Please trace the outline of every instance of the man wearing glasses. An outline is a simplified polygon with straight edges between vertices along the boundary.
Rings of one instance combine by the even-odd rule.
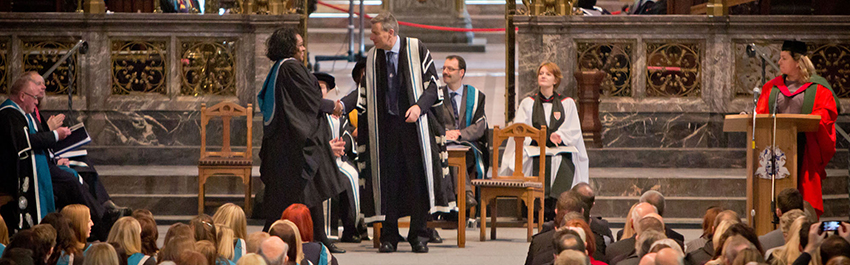
[[[488,128],[485,112],[485,94],[473,87],[462,82],[466,72],[466,63],[462,57],[455,55],[450,55],[446,59],[442,69],[442,80],[446,85],[439,88],[446,102],[441,106],[440,124],[445,128],[447,144],[462,145],[471,147],[467,154],[466,204],[467,208],[475,207],[477,203],[472,192],[471,178],[484,178],[489,160],[489,153],[487,136]],[[451,168],[451,184],[457,183],[456,179],[458,175],[455,168]]]
[[[35,110],[38,103],[39,87],[28,78],[18,78],[13,84],[10,90],[10,97],[0,105],[0,166],[3,170],[0,176],[0,198],[4,198],[0,210],[8,228],[13,233],[33,226],[39,223],[44,216],[57,210],[55,205],[47,149],[51,145],[64,138],[71,132],[66,128],[62,127],[52,131],[38,130],[38,123],[32,114]]]

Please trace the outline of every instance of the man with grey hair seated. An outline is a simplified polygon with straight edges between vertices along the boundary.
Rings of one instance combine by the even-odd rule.
[[[640,202],[646,202],[651,204],[656,207],[659,215],[663,217],[665,209],[665,199],[663,195],[659,192],[655,190],[649,190],[644,193],[640,198]],[[668,238],[674,239],[680,241],[684,241],[684,236],[681,234],[673,230],[669,227],[665,225],[665,233]]]
[[[289,250],[289,246],[278,237],[272,236],[265,240],[262,243],[257,254],[261,255],[264,259],[268,265],[284,265],[288,260],[286,254]]]

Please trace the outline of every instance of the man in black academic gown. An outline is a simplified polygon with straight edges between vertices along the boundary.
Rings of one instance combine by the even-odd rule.
[[[328,240],[323,228],[322,202],[344,191],[348,182],[338,169],[334,161],[329,126],[325,118],[325,113],[334,111],[334,102],[323,99],[317,80],[303,64],[305,49],[302,38],[294,28],[283,28],[275,31],[269,39],[267,57],[275,62],[258,96],[258,104],[263,115],[263,138],[260,154],[261,163],[260,167],[261,179],[265,185],[263,215],[266,219],[265,230],[275,221],[280,219],[282,212],[292,203],[302,203],[309,207],[313,221],[314,240],[325,244],[331,252],[342,252]],[[333,147],[341,150],[345,142]]]
[[[436,80],[437,74],[429,52],[417,38],[401,38],[397,35],[398,23],[391,14],[384,12],[372,19],[371,39],[376,46],[368,52],[365,80],[354,95],[346,98],[356,97],[356,103],[360,116],[358,120],[358,145],[363,147],[358,159],[362,162],[361,174],[372,178],[371,185],[375,208],[375,215],[372,220],[383,221],[380,252],[395,252],[401,239],[398,235],[398,217],[412,216],[407,240],[411,244],[413,252],[422,253],[428,252],[427,243],[431,234],[426,225],[429,212],[437,211],[437,205],[443,205],[445,196],[434,195],[440,191],[439,180],[444,176],[438,141],[439,133],[428,126],[432,118],[428,114],[431,108],[443,103],[437,92]],[[344,99],[345,105],[351,106],[352,101]]]

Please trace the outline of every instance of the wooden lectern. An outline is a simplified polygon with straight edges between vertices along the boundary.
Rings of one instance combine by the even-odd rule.
[[[751,141],[753,133],[753,115],[729,115],[725,116],[724,132],[747,132],[747,199],[745,216],[758,235],[763,235],[775,229],[772,223],[774,209],[770,206],[771,201],[770,156],[770,148],[773,143],[773,130],[774,120],[771,114],[756,114],[755,147]],[[792,114],[778,114],[776,118],[776,148],[780,150],[777,160],[777,167],[779,171],[775,183],[775,197],[782,189],[798,187],[797,176],[798,171],[797,140],[798,132],[817,132],[820,119],[820,115]],[[783,177],[783,172],[788,175]]]

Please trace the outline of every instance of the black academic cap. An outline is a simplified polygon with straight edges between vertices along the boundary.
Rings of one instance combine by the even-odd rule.
[[[360,57],[357,61],[352,71],[352,78],[357,82],[360,77],[360,72],[365,69],[366,63],[366,57]]]
[[[335,84],[335,78],[329,74],[321,72],[315,72],[314,75],[318,80],[319,81],[323,81],[327,83],[328,89],[329,91],[334,89],[336,87]]]
[[[807,52],[807,47],[805,43],[800,41],[792,40],[786,40],[785,42],[784,40],[781,50],[784,51],[788,51],[792,53],[792,55],[794,54],[798,54],[805,55]]]

